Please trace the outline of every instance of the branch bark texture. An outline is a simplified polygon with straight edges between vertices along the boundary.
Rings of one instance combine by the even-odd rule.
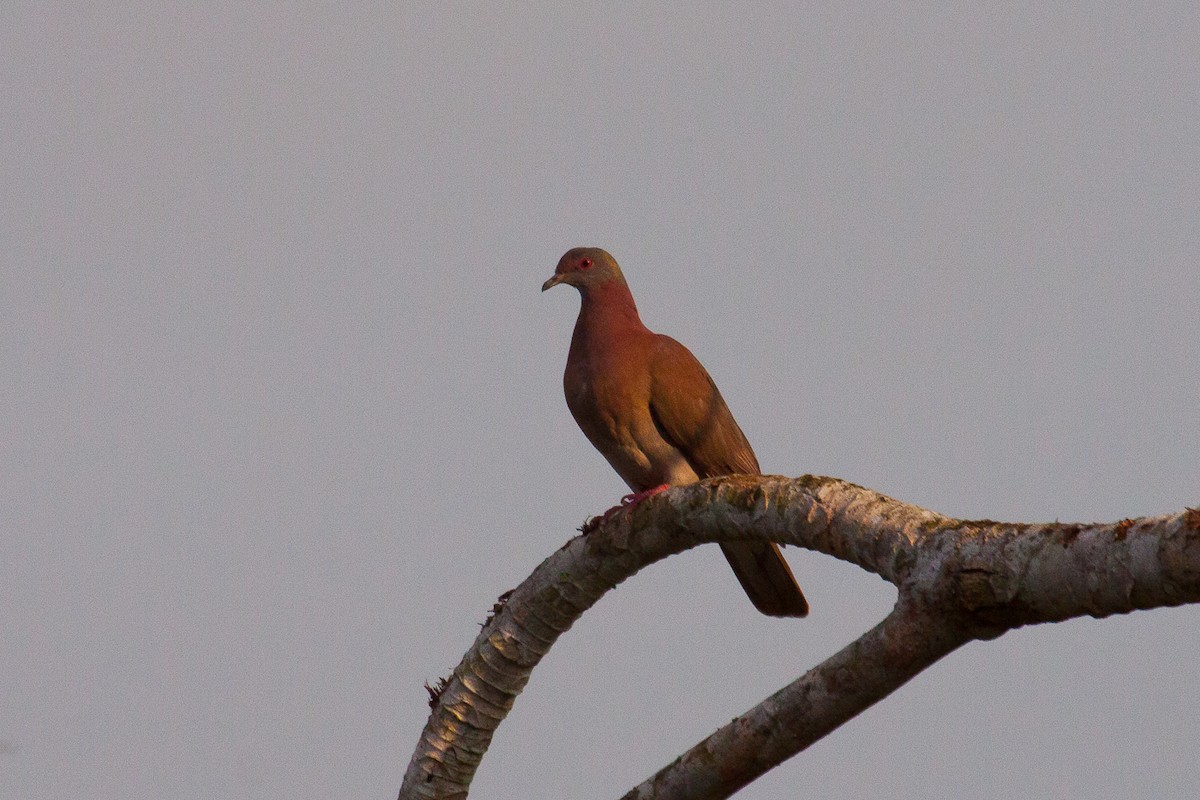
[[[970,640],[994,638],[1015,627],[1087,615],[1095,617],[1200,601],[1200,510],[1103,524],[1015,524],[951,519],[840,480],[818,477],[728,476],[670,490],[608,520],[589,535],[574,538],[547,560],[497,608],[460,664],[431,700],[432,712],[404,776],[399,798],[463,798],[495,731],[540,660],[562,633],[608,590],[651,563],[705,542],[767,540],[808,548],[855,564],[897,585],[899,599],[892,613],[859,639],[707,738],[626,796],[627,800],[724,798],[814,742],[887,695],[932,663]]]

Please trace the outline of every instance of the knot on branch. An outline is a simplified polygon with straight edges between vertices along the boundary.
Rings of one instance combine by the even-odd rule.
[[[984,640],[997,638],[1014,625],[1021,614],[1012,604],[1016,594],[1015,583],[1009,572],[981,558],[969,559],[958,568],[952,584],[957,601],[975,637]]]

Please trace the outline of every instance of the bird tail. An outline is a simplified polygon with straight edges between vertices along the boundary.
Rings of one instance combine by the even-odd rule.
[[[721,549],[746,593],[759,611],[766,615],[780,617],[806,617],[809,610],[808,603],[780,549],[776,544],[768,542],[721,543]]]

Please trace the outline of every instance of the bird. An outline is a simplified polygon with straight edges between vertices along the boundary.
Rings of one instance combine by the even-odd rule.
[[[642,323],[631,292],[616,260],[602,248],[582,247],[570,249],[560,259],[552,276],[542,284],[542,292],[562,283],[576,288],[582,297],[562,381],[568,409],[583,433],[634,493],[625,502],[637,502],[668,487],[691,484],[705,478],[734,474],[761,475],[758,460],[708,372],[687,348],[669,336],[652,332]],[[805,617],[809,605],[778,545],[768,542],[728,542],[719,545],[746,594],[761,613],[778,617]]]

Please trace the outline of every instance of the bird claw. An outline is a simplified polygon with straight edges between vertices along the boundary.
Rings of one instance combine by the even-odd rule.
[[[621,507],[632,507],[653,496],[661,493],[670,488],[668,484],[661,484],[661,485],[635,493],[627,495],[621,498]]]
[[[650,497],[663,492],[670,488],[668,484],[663,484],[640,492],[632,493],[622,497],[619,504],[609,509],[599,516],[590,517],[577,529],[584,535],[590,534],[615,514],[620,511],[634,507]]]

